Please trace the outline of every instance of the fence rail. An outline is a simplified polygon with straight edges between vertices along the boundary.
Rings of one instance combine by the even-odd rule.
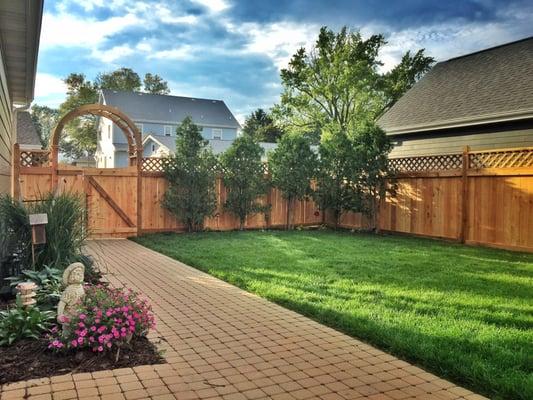
[[[390,184],[396,189],[380,201],[377,229],[386,231],[451,239],[473,244],[481,244],[533,252],[533,148],[527,148],[478,151],[465,150],[462,154],[450,154],[390,159],[390,166],[397,174]],[[185,229],[161,204],[167,185],[162,172],[168,160],[155,158],[143,158],[140,181],[136,180],[139,173],[135,168],[115,169],[85,169],[62,166],[57,170],[60,190],[68,190],[84,194],[88,204],[89,220],[93,225],[95,236],[128,236],[143,232],[152,232]],[[51,189],[53,178],[49,151],[20,151],[15,144],[14,155],[19,162],[13,164],[14,194],[26,200],[31,200]],[[257,215],[247,219],[247,228],[266,228],[285,225],[287,204],[278,190],[272,189],[260,201],[272,207],[267,215]],[[226,191],[219,177],[217,181],[218,207],[215,216],[206,220],[205,225],[209,229],[226,230],[239,228],[237,219],[224,210]],[[331,216],[321,214],[312,199],[296,203],[293,224],[333,223]],[[359,213],[344,213],[339,225],[346,228],[362,228],[370,226],[368,220]],[[138,181],[142,189],[136,193]]]

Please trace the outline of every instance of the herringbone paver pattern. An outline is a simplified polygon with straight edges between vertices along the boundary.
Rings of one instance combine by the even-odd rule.
[[[89,249],[103,267],[108,269],[108,279],[114,285],[126,285],[144,293],[151,299],[159,326],[151,336],[163,351],[168,364],[61,376],[2,386],[1,400],[19,398],[42,399],[217,399],[363,399],[482,399],[482,397],[435,376],[359,341],[244,291],[174,260],[126,240],[90,242]]]

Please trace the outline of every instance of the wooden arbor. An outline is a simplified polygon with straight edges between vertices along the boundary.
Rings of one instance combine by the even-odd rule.
[[[125,136],[128,143],[129,163],[130,167],[136,167],[137,185],[137,231],[140,235],[141,227],[141,202],[142,186],[141,182],[142,174],[142,159],[143,153],[142,140],[142,136],[137,127],[129,117],[118,108],[101,104],[87,104],[79,107],[71,111],[62,117],[55,128],[50,139],[50,164],[52,172],[52,190],[56,190],[58,185],[58,166],[59,144],[60,136],[66,124],[75,118],[84,115],[95,115],[107,118],[117,125],[121,129]]]
[[[59,143],[60,136],[65,125],[72,120],[80,116],[89,114],[101,116],[109,119],[119,127],[123,132],[127,139],[129,148],[130,166],[141,164],[142,152],[142,138],[141,134],[136,126],[127,115],[117,108],[101,104],[88,104],[79,107],[71,111],[61,118],[54,130],[52,134],[50,142],[51,158],[52,163],[57,163]]]

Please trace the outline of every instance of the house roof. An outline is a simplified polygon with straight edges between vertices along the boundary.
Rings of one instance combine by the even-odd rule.
[[[21,111],[17,111],[16,131],[17,143],[24,145],[37,146],[41,147],[41,142],[36,128],[32,120],[29,112]]]
[[[136,92],[129,92],[109,90],[102,90],[102,97],[105,104],[117,107],[127,114],[131,119],[137,122],[170,123],[176,124],[182,122],[185,117],[191,116],[195,124],[202,125],[232,128],[240,128],[240,125],[226,105],[222,100],[203,99],[197,98],[151,94]]]
[[[12,102],[26,104],[30,103],[33,99],[39,42],[43,9],[43,0],[27,1],[0,1],[0,50],[5,67],[10,97]]]
[[[378,120],[378,124],[390,135],[500,122],[529,118],[533,118],[533,37],[525,39],[448,60],[438,63],[403,96]]]

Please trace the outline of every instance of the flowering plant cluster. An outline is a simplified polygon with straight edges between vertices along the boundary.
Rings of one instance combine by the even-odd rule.
[[[139,298],[138,294],[131,290],[112,288],[99,285],[86,287],[86,293],[85,297],[79,306],[77,314],[62,321],[64,329],[62,330],[55,326],[51,331],[49,349],[72,349],[89,348],[95,352],[102,352],[119,348],[135,337],[145,336],[149,330],[155,327],[155,320],[150,306],[146,300]]]

